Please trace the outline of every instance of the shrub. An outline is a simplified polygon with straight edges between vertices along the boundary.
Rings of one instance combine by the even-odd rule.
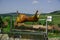
[[[60,24],[58,24],[58,27],[60,27]]]

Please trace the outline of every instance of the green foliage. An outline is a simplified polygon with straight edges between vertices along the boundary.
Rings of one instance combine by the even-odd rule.
[[[49,38],[53,38],[60,37],[60,33],[53,33],[49,32],[48,35]]]
[[[53,33],[60,33],[60,31],[56,30],[54,30]]]
[[[41,25],[46,25],[46,21],[44,20],[42,20],[37,22]]]
[[[48,25],[54,25],[53,22],[48,22]]]
[[[58,27],[60,27],[60,24],[58,24]]]
[[[32,23],[34,22],[25,22],[25,24],[30,25],[34,24]]]
[[[3,23],[4,22],[8,22],[8,25],[3,28],[2,29],[3,32],[6,33],[10,32],[10,25],[11,27],[10,22],[11,24],[10,20],[10,16],[4,16],[6,17],[2,16]]]
[[[7,16],[2,18],[4,22],[7,21],[5,22],[10,22],[10,16]]]

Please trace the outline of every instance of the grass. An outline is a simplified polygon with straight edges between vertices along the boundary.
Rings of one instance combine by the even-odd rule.
[[[48,33],[48,37],[51,38],[60,37],[60,33]]]
[[[53,16],[53,23],[56,24],[60,24],[60,16]]]
[[[56,25],[60,24],[60,15],[41,15],[40,19],[46,19],[47,16],[52,16],[52,22]]]

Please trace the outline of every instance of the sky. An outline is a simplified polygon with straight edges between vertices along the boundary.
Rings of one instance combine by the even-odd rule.
[[[38,12],[47,13],[52,12],[58,10],[60,10],[60,0],[0,0],[0,14],[3,13],[9,13],[19,11],[17,12],[26,13],[32,13],[30,14],[35,13],[36,10],[40,11]]]

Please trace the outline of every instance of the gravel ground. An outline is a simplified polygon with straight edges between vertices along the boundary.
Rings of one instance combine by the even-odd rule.
[[[7,34],[2,34],[4,35],[0,34],[0,40],[30,40],[32,39],[28,39],[16,38],[11,38],[13,37],[9,38]],[[60,36],[59,38],[48,38],[48,40],[60,40]]]
[[[0,40],[29,40],[31,39],[27,39],[15,38],[11,38],[13,37],[9,38],[7,34],[2,34],[4,35],[0,34]]]

